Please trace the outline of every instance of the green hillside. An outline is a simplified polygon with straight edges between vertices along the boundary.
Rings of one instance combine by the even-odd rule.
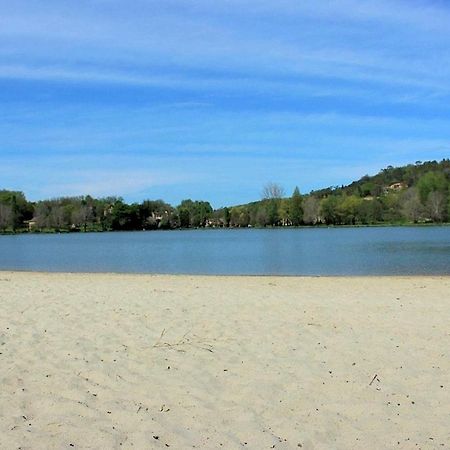
[[[446,159],[441,161],[419,162],[401,167],[389,166],[373,176],[366,175],[346,186],[330,187],[312,192],[301,197],[301,221],[298,220],[298,199],[285,197],[267,192],[264,200],[230,208],[231,226],[243,226],[316,225],[320,224],[333,225],[377,224],[390,223],[422,223],[433,222],[440,223],[449,221],[450,207],[450,160]]]

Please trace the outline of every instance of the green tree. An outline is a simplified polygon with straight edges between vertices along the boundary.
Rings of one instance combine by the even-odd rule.
[[[229,227],[230,223],[230,210],[228,207],[224,207],[223,210],[223,224],[225,227]]]
[[[448,187],[448,183],[445,175],[441,172],[430,171],[421,176],[417,184],[417,188],[420,199],[423,205],[427,200],[430,193],[437,191],[446,194]]]
[[[360,188],[360,196],[365,197],[370,196],[377,195],[377,186],[375,185],[373,181],[368,181],[364,183],[363,183]]]
[[[255,220],[255,224],[260,227],[266,227],[269,223],[269,219],[266,205],[262,203],[260,203],[256,211]]]
[[[32,206],[26,199],[23,193],[18,191],[0,190],[0,203],[6,206],[9,206],[11,210],[10,217],[10,226],[13,231],[24,227],[24,220],[31,219],[33,212]]]
[[[283,198],[278,201],[278,212],[280,224],[283,226],[291,226],[292,224],[291,209],[291,199],[289,198]]]
[[[266,207],[268,223],[269,225],[274,226],[278,225],[278,224],[280,220],[279,212],[279,208],[280,200],[278,199],[270,199],[266,201]]]
[[[340,198],[338,203],[336,206],[336,211],[339,218],[339,222],[345,224],[349,225],[353,225],[359,222],[358,212],[361,205],[364,200],[354,194],[349,196],[345,196]]]
[[[290,200],[290,216],[292,225],[297,226],[301,224],[303,219],[303,200],[298,187],[295,187],[294,191]]]
[[[121,201],[117,201],[114,205],[111,212],[111,226],[112,230],[135,230],[143,228],[139,216],[139,205],[135,204],[129,205]]]
[[[189,211],[190,222],[189,226],[198,227],[204,227],[207,221],[212,215],[213,210],[209,202],[203,201],[192,201],[191,199],[187,199],[182,201],[178,208],[177,208],[180,214],[180,221],[181,219],[181,210],[183,209]],[[186,214],[187,213],[183,213],[185,218]]]
[[[364,199],[360,204],[357,209],[357,215],[360,221],[364,224],[372,224],[381,222],[383,219],[383,207],[381,203],[378,199]]]
[[[400,194],[396,192],[389,192],[379,199],[382,206],[382,220],[385,222],[395,223],[396,222],[402,222],[404,218],[401,209],[401,205]]]
[[[190,224],[190,214],[189,209],[185,208],[186,207],[182,207],[180,208],[179,209],[179,213],[180,227],[183,228],[189,228]]]
[[[320,205],[320,213],[324,220],[328,224],[335,224],[339,223],[339,218],[337,208],[339,200],[337,196],[331,195],[322,199]]]

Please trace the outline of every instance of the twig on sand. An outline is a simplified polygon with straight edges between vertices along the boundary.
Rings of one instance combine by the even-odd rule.
[[[377,380],[377,375],[376,373],[369,384],[369,386],[371,386],[375,380],[376,378]]]
[[[213,351],[213,347],[202,339],[195,335],[192,335],[192,337],[189,337],[191,330],[185,333],[178,341],[170,343],[171,342],[163,342],[162,339],[164,336],[166,331],[164,328],[161,333],[160,337],[157,342],[152,346],[155,348],[165,348],[174,349],[180,352],[184,352],[183,346],[190,346],[202,349],[212,353]]]

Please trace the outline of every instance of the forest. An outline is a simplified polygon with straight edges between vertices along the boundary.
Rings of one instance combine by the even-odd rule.
[[[0,190],[0,233],[37,232],[75,232],[196,228],[308,226],[371,225],[400,224],[450,223],[450,159],[439,161],[418,162],[401,167],[389,166],[373,176],[366,175],[357,181],[345,186],[335,186],[302,194],[296,186],[291,196],[286,196],[281,185],[276,183],[268,183],[263,188],[260,200],[247,204],[213,209],[208,201],[186,199],[175,207],[162,200],[145,200],[140,203],[127,204],[121,197],[94,198],[90,196],[63,197],[31,202],[20,191]]]

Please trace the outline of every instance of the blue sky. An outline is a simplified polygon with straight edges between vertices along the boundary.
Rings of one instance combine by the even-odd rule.
[[[259,199],[263,184],[269,181],[279,182],[289,195],[297,184],[303,193],[324,186],[345,184],[365,174],[374,174],[385,166],[450,157],[450,5],[447,1],[283,0],[89,0],[0,0],[0,187],[23,190],[31,200],[66,195],[122,195],[128,202],[160,197],[176,205],[182,198],[207,199],[216,207]]]

